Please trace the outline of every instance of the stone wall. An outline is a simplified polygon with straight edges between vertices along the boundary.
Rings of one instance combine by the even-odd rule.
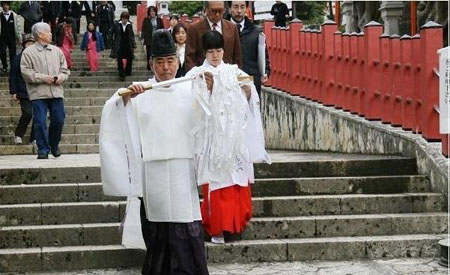
[[[292,96],[271,88],[264,87],[262,94],[262,106],[261,110],[264,120],[266,148],[273,149],[287,149],[307,151],[323,151],[347,153],[378,154],[400,155],[417,159],[418,172],[429,176],[434,191],[444,194],[448,202],[448,171],[450,161],[443,157],[441,153],[441,142],[428,143],[420,136],[389,125],[385,125],[378,121],[368,121],[362,118],[331,107],[326,107],[318,103]]]

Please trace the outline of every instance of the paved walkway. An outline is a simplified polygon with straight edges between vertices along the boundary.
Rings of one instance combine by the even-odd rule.
[[[395,275],[399,274],[406,275],[445,275],[449,274],[449,270],[437,264],[437,259],[424,258],[418,259],[412,259],[406,258],[404,259],[376,260],[370,261],[364,261],[326,262],[322,261],[314,262],[292,262],[270,263],[240,264],[209,264],[210,275],[307,275],[311,275],[315,274],[322,275]],[[140,269],[130,269],[116,270],[108,269],[106,270],[95,270],[71,272],[25,273],[36,275],[80,275],[84,274],[93,275],[136,275],[140,274]]]

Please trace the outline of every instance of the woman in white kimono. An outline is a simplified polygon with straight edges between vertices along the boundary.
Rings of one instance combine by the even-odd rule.
[[[254,183],[253,162],[260,161],[270,162],[269,158],[264,149],[264,143],[259,108],[259,100],[256,89],[251,81],[244,83],[238,83],[238,76],[248,76],[235,65],[226,64],[222,61],[224,53],[224,42],[223,37],[218,31],[209,31],[202,38],[202,43],[206,58],[202,66],[195,67],[188,72],[186,76],[193,76],[209,71],[214,77],[214,84],[211,91],[206,91],[207,86],[203,84],[201,77],[193,81],[194,111],[194,122],[197,126],[194,130],[195,140],[195,152],[194,159],[196,167],[197,183],[202,186],[203,198],[201,208],[203,225],[206,231],[211,237],[212,243],[224,243],[224,231],[233,234],[242,232],[252,216],[251,192],[249,183]],[[249,123],[259,125],[256,135],[251,134]]]

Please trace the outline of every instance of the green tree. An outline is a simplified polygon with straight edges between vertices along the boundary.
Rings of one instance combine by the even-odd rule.
[[[171,1],[169,5],[169,11],[172,13],[181,14],[179,15],[185,14],[189,14],[187,15],[192,16],[195,14],[199,11],[201,11],[203,7],[203,1]]]
[[[302,20],[305,25],[321,25],[324,21],[324,17],[326,13],[327,9],[327,1],[294,1],[296,8],[296,15],[298,19]]]

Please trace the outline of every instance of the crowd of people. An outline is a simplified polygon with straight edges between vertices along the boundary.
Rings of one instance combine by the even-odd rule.
[[[156,7],[150,6],[143,22],[140,38],[145,46],[149,73],[154,83],[201,74],[203,80],[197,83],[198,90],[205,89],[206,95],[186,84],[180,84],[159,88],[172,93],[144,93],[143,84],[133,84],[128,88],[133,94],[121,97],[114,96],[107,102],[103,111],[110,110],[107,117],[102,115],[100,138],[100,153],[102,161],[102,178],[103,182],[126,184],[124,177],[140,183],[135,194],[139,199],[140,221],[147,254],[142,274],[170,274],[178,272],[189,274],[207,274],[202,225],[213,243],[224,243],[226,234],[237,234],[242,232],[252,216],[251,191],[250,184],[254,181],[253,162],[269,160],[265,152],[259,110],[259,96],[262,84],[271,72],[267,50],[260,57],[262,30],[247,17],[249,1],[204,1],[204,18],[195,23],[182,24],[176,15],[171,15],[169,28],[165,29]],[[26,1],[22,3],[19,14],[25,18],[24,35],[18,25],[17,14],[9,10],[9,3],[3,0],[0,18],[1,57],[3,72],[7,72],[5,48],[9,49],[11,64],[10,91],[14,99],[21,103],[22,116],[15,132],[15,141],[20,145],[29,122],[33,121],[30,143],[36,141],[39,159],[47,159],[50,153],[55,157],[62,155],[59,146],[65,117],[63,84],[68,78],[73,64],[70,53],[77,44],[77,37],[80,31],[80,18],[82,9],[87,19],[87,26],[79,46],[84,51],[91,71],[99,71],[98,52],[111,48],[111,57],[116,58],[119,76],[122,81],[131,74],[136,44],[133,26],[128,12],[122,12],[118,21],[114,21],[114,6],[106,1],[95,2],[91,1],[45,2]],[[239,151],[229,160],[233,168],[220,180],[207,180],[200,182],[195,174],[200,161],[209,167],[207,156],[213,145],[204,140],[207,134],[198,134],[214,124],[195,125],[194,112],[206,121],[210,119],[210,108],[227,108],[237,121],[259,127],[253,134],[241,127],[233,136],[241,137]],[[227,102],[212,103],[200,97],[208,98],[212,94],[221,94]],[[107,135],[123,135],[123,123],[127,124],[130,133],[110,141]],[[15,41],[22,41],[23,52],[15,57]],[[242,75],[252,76],[252,80],[232,85]],[[129,145],[126,155],[119,150],[118,141]],[[203,201],[200,207],[197,185],[202,185]],[[228,90],[237,92],[237,97],[227,97]],[[47,113],[50,113],[50,127],[46,127]],[[192,104],[196,91],[197,109]],[[125,173],[118,165],[131,169]],[[229,101],[240,103],[230,107]],[[224,18],[227,7],[230,15]],[[125,195],[113,192],[109,195]],[[197,135],[191,133],[196,127]],[[115,130],[106,131],[108,127]]]

